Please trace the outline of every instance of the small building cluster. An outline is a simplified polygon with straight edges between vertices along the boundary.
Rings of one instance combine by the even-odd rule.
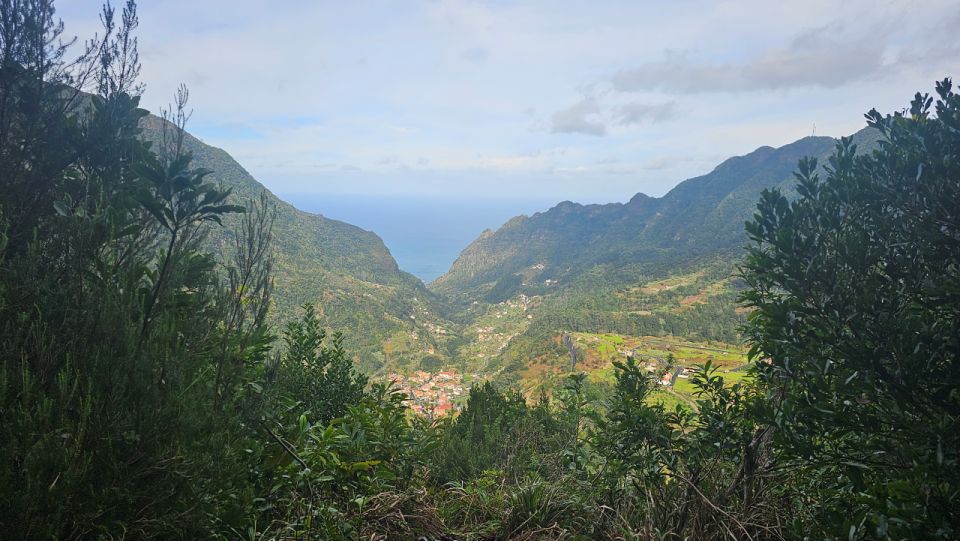
[[[648,361],[642,365],[647,372],[651,372],[651,375],[659,385],[668,386],[672,387],[678,378],[688,379],[695,369],[691,367],[676,367],[667,370],[660,375],[658,380],[655,375],[661,368],[661,364],[657,361]]]
[[[462,375],[455,370],[442,371],[435,373],[419,370],[408,376],[394,373],[389,375],[388,379],[400,388],[408,397],[408,405],[413,413],[435,417],[440,417],[452,414],[456,410],[455,401],[464,395],[464,389]]]
[[[425,326],[430,332],[436,336],[440,337],[442,336],[446,336],[448,333],[447,329],[446,329],[440,325],[435,324],[427,322]]]
[[[477,328],[477,342],[483,344],[489,348],[496,347],[495,354],[498,354],[504,350],[517,333],[507,334],[500,332],[496,332],[495,326],[488,326]],[[483,358],[486,356],[482,353],[478,353],[478,357]],[[498,313],[497,318],[501,317]]]

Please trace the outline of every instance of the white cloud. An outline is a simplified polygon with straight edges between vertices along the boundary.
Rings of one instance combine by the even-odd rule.
[[[598,136],[606,135],[606,128],[600,116],[600,109],[596,99],[587,97],[569,107],[555,112],[552,117],[551,129],[552,133],[577,133]]]
[[[638,190],[659,195],[684,178],[708,171],[722,157],[746,153],[761,145],[781,145],[809,133],[813,122],[823,134],[842,135],[863,126],[862,114],[873,106],[884,112],[903,107],[915,91],[931,91],[933,79],[956,74],[958,9],[955,0],[926,0],[922,8],[896,1],[854,0],[811,0],[800,2],[682,0],[678,2],[539,0],[517,3],[464,0],[269,3],[256,0],[141,2],[140,40],[148,109],[167,103],[179,82],[188,83],[195,112],[190,129],[209,143],[225,148],[264,183],[281,191],[334,189],[339,181],[351,189],[402,189],[407,192],[487,190],[549,192],[558,199],[625,200]],[[59,0],[68,33],[89,36],[96,28],[100,0]],[[344,165],[353,169],[344,183]],[[614,155],[620,162],[598,163]]]
[[[639,102],[630,102],[617,106],[614,110],[614,118],[619,125],[628,125],[639,124],[647,122],[652,123],[658,123],[667,121],[673,119],[678,115],[679,111],[676,101],[670,101],[658,104],[650,104]]]
[[[681,93],[732,92],[767,90],[808,86],[835,88],[851,82],[874,78],[886,68],[883,56],[885,46],[881,36],[871,35],[846,40],[838,36],[842,29],[836,25],[830,25],[799,33],[786,47],[761,52],[741,62],[716,63],[691,60],[689,53],[667,52],[662,60],[619,71],[610,80],[618,91],[639,91],[658,90]]]

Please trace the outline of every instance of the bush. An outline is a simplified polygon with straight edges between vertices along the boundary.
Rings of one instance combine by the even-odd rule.
[[[747,330],[771,406],[768,418],[784,451],[784,465],[794,473],[797,487],[787,495],[797,507],[798,531],[854,538],[954,538],[960,529],[960,415],[960,374],[957,361],[960,350],[960,215],[960,97],[947,79],[937,84],[938,99],[918,94],[907,112],[885,117],[871,110],[867,122],[881,133],[880,149],[869,155],[858,155],[849,138],[841,140],[834,155],[823,169],[813,160],[801,161],[797,189],[799,197],[792,202],[776,191],[764,192],[755,219],[746,227],[752,242],[743,272],[749,287],[743,298],[753,311]]]

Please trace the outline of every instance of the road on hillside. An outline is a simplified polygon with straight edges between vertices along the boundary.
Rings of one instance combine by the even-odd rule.
[[[733,350],[729,350],[699,346],[684,344],[677,344],[659,340],[653,339],[647,339],[646,341],[650,343],[663,344],[671,346],[687,348],[720,353],[738,353]]]

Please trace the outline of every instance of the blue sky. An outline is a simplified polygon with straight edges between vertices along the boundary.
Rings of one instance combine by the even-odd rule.
[[[153,111],[169,102],[179,82],[188,84],[194,115],[187,129],[208,143],[225,149],[267,186],[278,192],[516,196],[587,202],[624,201],[638,191],[659,196],[684,179],[707,172],[723,159],[764,145],[779,146],[813,133],[838,137],[863,127],[863,114],[872,107],[887,112],[903,108],[916,90],[932,91],[934,80],[960,72],[960,6],[954,1],[721,1],[624,2],[547,0],[523,2],[438,0],[423,1],[143,0],[139,33],[145,106]],[[71,0],[57,5],[69,33],[85,38],[97,30],[99,0]]]

